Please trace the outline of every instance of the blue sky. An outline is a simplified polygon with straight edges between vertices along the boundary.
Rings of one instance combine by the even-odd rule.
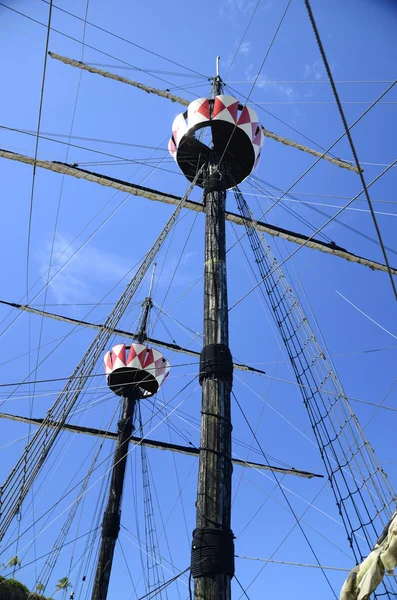
[[[101,323],[127,283],[125,275],[146,253],[171,213],[171,207],[37,169],[35,181],[29,267],[31,285],[46,275],[53,243],[57,270],[76,254],[34,304],[47,303],[48,309]],[[188,184],[166,153],[172,121],[181,110],[170,102],[48,59],[41,125],[42,134],[72,135],[78,148],[40,139],[38,158],[80,163],[90,169],[175,194],[184,194]],[[290,281],[299,290],[303,286],[347,394],[371,402],[396,407],[395,366],[397,342],[396,304],[387,275],[303,247],[286,265]],[[241,97],[248,94],[287,2],[262,0],[244,39],[239,45],[256,3],[248,0],[203,1],[198,5],[175,0],[172,4],[119,2],[117,9],[102,0],[89,0],[88,20],[207,77],[214,76],[215,56],[221,55],[221,73]],[[297,387],[276,380],[294,380],[270,316],[254,292],[230,312],[231,350],[239,361],[262,364],[270,378],[239,374],[233,386],[267,454],[295,467],[324,473],[323,467]],[[302,0],[293,1],[251,96],[264,127],[313,147],[327,147],[344,131]],[[328,3],[313,0],[313,9],[336,82],[370,82],[337,84],[348,122],[352,123],[395,79],[395,37],[397,11],[391,2],[340,0]],[[202,282],[183,296],[202,274],[204,216],[186,213],[159,257],[154,299],[169,314],[154,324],[152,335],[200,350],[200,339],[190,340],[202,331]],[[46,28],[0,6],[3,88],[0,98],[1,125],[36,132]],[[68,377],[92,340],[93,332],[54,321],[44,321],[39,359],[44,361],[33,378],[27,376],[35,368],[42,319],[23,315],[1,337],[0,382]],[[54,52],[89,62],[156,87],[175,88],[175,93],[191,99],[209,94],[206,77],[187,77],[191,72],[87,25],[85,36],[86,47],[52,30],[48,47]],[[172,574],[189,565],[190,532],[193,528],[197,465],[192,458],[147,451],[158,501],[154,500],[161,554]],[[268,558],[295,524],[279,491],[262,506],[274,488],[274,480],[255,472],[242,471],[235,467],[233,519],[237,554]],[[1,159],[2,205],[0,299],[25,302],[27,236],[32,180],[32,168]],[[358,176],[322,161],[292,191],[294,196],[267,213],[268,221],[309,235],[328,218],[313,209],[332,215],[361,189]],[[200,392],[197,380],[172,400],[194,376],[198,366],[191,356],[169,356],[174,367],[158,401],[178,407],[166,423],[156,417],[146,425],[152,437],[197,445]],[[368,183],[396,158],[397,92],[394,88],[352,131]],[[36,515],[44,513],[70,481],[83,477],[98,446],[94,438],[64,434],[36,484]],[[305,515],[305,529],[323,565],[349,568],[353,563],[331,492],[325,488]],[[269,564],[248,590],[249,597],[333,598],[320,570]],[[141,512],[140,453],[134,449],[124,497],[122,546],[139,596],[145,593],[137,544],[137,521],[143,536],[143,513],[136,519],[134,493]],[[284,191],[315,161],[311,156],[266,139],[256,176]],[[4,551],[4,562],[16,553],[23,557],[19,579],[33,587],[41,567],[27,564],[49,550],[59,531],[74,496],[58,505],[47,528],[37,525],[35,546],[30,533]],[[396,266],[396,168],[371,187],[371,196],[391,264]],[[106,392],[101,363],[72,422],[107,428],[116,410],[116,401]],[[365,430],[392,483],[397,484],[394,457],[395,412],[379,410]],[[25,445],[28,427],[1,420],[1,479],[5,478]],[[382,262],[380,245],[334,221],[323,232],[342,247]],[[228,255],[229,305],[233,304],[253,286],[237,246]],[[296,514],[301,515],[322,488],[324,482],[285,477],[283,481]],[[89,531],[108,462],[97,470],[70,538]],[[278,560],[314,564],[314,557],[296,528],[273,557]],[[376,240],[376,235],[366,202],[360,199],[341,215],[341,222]],[[119,547],[110,596],[126,600],[136,597]],[[34,156],[36,137],[0,129],[0,147]],[[43,417],[62,387],[62,382],[36,385],[33,415]],[[46,24],[49,5],[40,0],[6,0],[5,4]],[[64,549],[47,591],[50,595],[57,580],[68,573],[72,550],[75,563],[85,548],[85,539]],[[83,23],[54,8],[52,27],[82,41]],[[33,387],[24,386],[5,402],[1,410],[29,415]],[[149,283],[146,279],[120,326],[133,330]],[[236,558],[238,580],[247,588],[262,564]],[[254,196],[248,181],[241,186],[256,217],[268,208],[266,197]],[[251,444],[249,433],[235,405],[233,409],[235,439]],[[268,239],[274,253],[283,260],[295,249],[294,244]],[[57,1],[57,5],[83,18],[86,0]],[[373,406],[351,402],[364,427],[375,411]],[[186,578],[171,587],[168,598],[187,598]],[[333,150],[338,157],[351,160],[349,145],[344,138]],[[329,570],[329,579],[338,592],[345,574]],[[126,159],[123,164],[109,164],[109,157],[85,149],[94,149]],[[242,458],[262,459],[236,443],[235,452]],[[0,308],[1,333],[14,315]],[[168,288],[190,228],[191,233],[170,290]],[[33,522],[30,507],[23,510],[22,528]],[[69,576],[77,587],[81,577],[78,565]],[[227,225],[228,247],[235,240],[232,227]],[[111,443],[104,442],[102,460],[111,453]],[[233,597],[240,598],[241,590],[234,582]],[[59,214],[56,237],[53,230],[59,202]],[[150,405],[143,407],[143,416],[149,420]],[[199,201],[201,192],[195,188],[191,197]],[[178,486],[186,517],[187,536]],[[169,540],[161,533],[165,522]],[[232,196],[227,207],[236,210]],[[132,70],[130,64],[150,72]],[[79,596],[85,599],[86,583]],[[115,214],[100,226],[117,206]]]

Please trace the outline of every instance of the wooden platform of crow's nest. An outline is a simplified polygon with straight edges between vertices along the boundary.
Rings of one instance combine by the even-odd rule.
[[[25,585],[18,581],[13,579],[6,579],[0,575],[0,600],[52,600],[36,593],[30,591]]]

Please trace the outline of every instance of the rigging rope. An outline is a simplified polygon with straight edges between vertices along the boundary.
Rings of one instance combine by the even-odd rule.
[[[253,291],[266,279],[276,271],[280,270],[280,267],[294,256],[301,248],[297,248],[279,264],[275,263],[276,265],[273,270],[268,272],[267,275],[252,288],[232,306],[228,309],[231,310],[243,300]],[[317,229],[315,233],[307,237],[306,240],[301,247],[309,244],[312,239],[330,223],[362,194],[362,189],[357,195],[352,198],[349,202],[327,221],[323,225]],[[258,229],[257,226],[258,222],[252,218],[250,219],[244,219],[244,223],[246,227],[246,231],[228,250],[228,251],[235,245],[253,228]],[[397,163],[397,158],[381,173],[368,184],[369,187],[382,177],[385,173]],[[393,268],[393,273],[396,274],[397,270]],[[384,270],[388,270],[386,266]]]
[[[264,284],[272,309],[274,318],[279,329],[294,371],[325,466],[348,539],[356,560],[361,560],[372,547],[379,531],[390,517],[395,500],[395,494],[369,443],[366,439],[337,377],[326,359],[300,306],[269,247],[259,236],[255,229],[247,227],[247,233],[261,277],[260,283]],[[252,218],[249,208],[240,191],[236,188],[235,193],[240,212],[247,218]]]
[[[157,532],[154,515],[154,507],[152,498],[147,451],[145,446],[140,444],[141,454],[141,466],[143,489],[144,522],[145,534],[145,544],[147,551],[146,555],[147,577],[147,589],[150,595],[156,588],[164,586],[164,572],[161,567],[161,574],[158,566],[162,567]],[[139,435],[144,438],[144,434],[140,402],[138,403],[137,410],[139,429]]]
[[[43,464],[57,436],[79,396],[79,388],[83,387],[101,355],[112,334],[112,330],[117,324],[143,279],[181,211],[187,198],[195,184],[199,175],[198,173],[157,239],[145,258],[141,266],[135,274],[106,320],[104,325],[94,339],[72,375],[72,379],[65,385],[64,389],[48,412],[46,418],[25,449],[23,454],[0,489],[0,540],[2,539]],[[48,422],[54,420],[60,422],[56,428],[47,427]],[[24,473],[26,469],[30,469],[26,481]]]
[[[332,89],[345,130],[354,159],[358,170],[363,189],[365,194],[382,251],[389,275],[392,287],[396,299],[397,301],[397,289],[393,278],[386,251],[373,207],[368,190],[360,164],[354,143],[350,131],[351,127],[349,128],[336,87],[332,73],[325,52],[313,14],[309,0],[305,0],[305,3],[317,42]]]
[[[162,54],[159,54],[132,41],[123,37],[92,22],[86,20],[73,13],[70,12],[54,4],[54,8],[76,19],[81,21],[85,21],[88,25],[95,28],[116,38],[129,44],[153,55],[166,61],[189,71],[200,77],[206,78],[208,77],[184,65],[166,57]],[[42,0],[44,3],[48,4],[50,0]]]
[[[90,66],[88,64],[52,52],[48,52],[50,57],[71,66],[87,71],[91,73],[98,74],[106,78],[109,78],[132,86],[142,90],[150,94],[154,94],[161,97],[166,98],[181,105],[188,106],[190,101],[184,99],[179,96],[172,94],[172,93],[148,86],[119,75]]]
[[[88,471],[77,494],[76,499],[73,503],[62,527],[53,545],[51,553],[47,557],[44,565],[37,580],[44,585],[43,592],[47,586],[52,573],[69,533],[81,501],[85,497],[85,493],[89,483],[90,478],[96,467],[97,462],[105,441],[103,438],[94,456]],[[116,403],[116,408],[109,422],[108,431],[109,431],[119,406]]]
[[[296,521],[296,525],[298,526],[306,541],[310,549],[320,568],[321,568],[321,564],[313,547],[306,533],[303,528],[299,518],[296,513],[293,509],[284,489],[275,473],[272,473],[274,479],[288,506],[290,511],[293,515]],[[243,409],[234,392],[232,390],[232,394],[243,417],[248,426],[248,427],[264,457],[266,461],[267,460],[266,456],[256,435]],[[335,598],[337,598],[334,590],[332,585],[327,576],[324,570],[322,569],[323,574]]]

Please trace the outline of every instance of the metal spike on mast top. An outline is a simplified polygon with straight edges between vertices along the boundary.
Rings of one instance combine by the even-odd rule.
[[[217,95],[222,94],[223,90],[223,82],[220,76],[219,70],[220,56],[216,56],[216,74],[213,80],[212,93],[214,99]]]
[[[138,343],[143,343],[147,338],[147,328],[149,313],[153,306],[153,302],[151,297],[154,279],[155,272],[157,264],[158,263],[154,263],[153,266],[149,288],[148,296],[145,299],[142,305],[143,309],[141,320],[137,336]]]

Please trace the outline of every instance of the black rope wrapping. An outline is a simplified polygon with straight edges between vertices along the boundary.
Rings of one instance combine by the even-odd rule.
[[[193,537],[191,557],[191,574],[195,579],[199,577],[213,577],[218,574],[228,575],[231,579],[234,575],[235,570],[234,557],[234,536],[231,530],[208,528],[198,528],[193,531]]]
[[[212,378],[216,377],[226,381],[231,381],[233,376],[233,362],[230,350],[225,344],[210,344],[203,347],[200,356],[200,369],[199,380],[201,385],[205,378]]]
[[[114,539],[117,539],[120,528],[120,515],[117,513],[113,513],[106,515],[105,513],[102,526],[102,533],[103,537]]]

